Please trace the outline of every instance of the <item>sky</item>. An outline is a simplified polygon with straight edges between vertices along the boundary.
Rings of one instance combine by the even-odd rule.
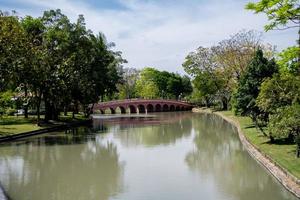
[[[246,3],[253,0],[0,0],[0,10],[5,11],[10,11],[15,10],[21,16],[31,15],[37,17],[42,15],[44,10],[54,9],[58,8],[74,22],[79,14],[83,14],[85,18],[87,27],[95,33],[101,32],[104,33],[108,41],[116,44],[115,50],[119,50],[123,52],[123,57],[129,62],[124,66],[132,67],[140,69],[144,67],[154,67],[160,70],[164,70],[181,73],[184,73],[182,65],[187,54],[200,46],[208,47],[213,45],[217,45],[222,39],[227,39],[232,35],[242,30],[255,30],[263,32],[263,39],[265,43],[269,43],[276,46],[278,51],[289,46],[296,44],[297,34],[297,29],[290,29],[283,31],[274,31],[264,32],[263,27],[267,22],[267,17],[262,14],[255,14],[252,12],[244,9]]]

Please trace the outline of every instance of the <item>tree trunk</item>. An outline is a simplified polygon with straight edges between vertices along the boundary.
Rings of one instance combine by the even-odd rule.
[[[37,108],[37,122],[39,125],[40,119],[40,108],[41,100],[41,96],[37,96],[38,100],[37,98],[37,106],[36,104]]]
[[[64,106],[64,116],[67,116],[67,106]]]
[[[52,103],[47,100],[45,100],[45,121],[54,120],[58,120],[58,112],[57,108],[52,104],[54,103]]]
[[[263,129],[258,123],[257,120],[257,116],[253,115],[252,114],[252,118],[251,116],[253,123],[254,121],[254,124],[256,128],[256,129],[260,130],[263,134],[264,136],[268,137],[268,136]],[[271,142],[275,140],[274,139],[270,134],[269,137],[271,141]]]
[[[228,110],[228,102],[226,98],[223,98],[222,101],[222,110]]]
[[[24,117],[27,118],[28,118],[28,104],[27,99],[28,95],[27,86],[25,83],[24,87],[25,99],[26,102],[23,104],[24,108]]]
[[[299,158],[300,156],[300,137],[299,132],[296,136],[295,141],[297,146],[296,149],[296,157]]]

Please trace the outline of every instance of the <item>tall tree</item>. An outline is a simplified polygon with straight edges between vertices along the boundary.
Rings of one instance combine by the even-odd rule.
[[[236,113],[243,115],[250,116],[257,126],[258,125],[257,120],[259,116],[264,114],[259,109],[256,104],[256,100],[259,94],[261,84],[267,77],[272,77],[274,73],[278,72],[278,68],[274,60],[269,60],[264,57],[262,50],[257,50],[255,56],[247,67],[245,72],[238,83],[238,87],[235,96],[235,103],[234,107]]]

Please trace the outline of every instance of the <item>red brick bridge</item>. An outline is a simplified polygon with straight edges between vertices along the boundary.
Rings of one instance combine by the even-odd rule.
[[[115,114],[117,109],[123,114],[128,113],[140,113],[159,112],[178,111],[182,111],[191,110],[193,106],[190,104],[186,102],[178,101],[174,100],[154,99],[127,99],[125,100],[112,101],[95,104],[93,108],[93,113],[97,113],[98,112],[102,114],[104,114],[106,110],[110,110],[110,113]]]

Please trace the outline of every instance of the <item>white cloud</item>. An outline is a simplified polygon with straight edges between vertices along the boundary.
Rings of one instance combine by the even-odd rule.
[[[17,10],[22,14],[31,14],[37,16],[45,9],[54,9],[59,8],[74,21],[78,14],[84,14],[86,20],[87,26],[95,32],[102,31],[107,37],[109,41],[114,41],[117,45],[117,49],[122,51],[124,56],[129,62],[128,66],[139,68],[146,66],[152,66],[164,70],[183,72],[181,65],[187,53],[193,50],[199,46],[208,46],[213,45],[235,33],[242,29],[254,29],[262,31],[264,25],[267,21],[265,16],[257,15],[245,10],[243,1],[230,0],[218,1],[173,1],[177,4],[170,3],[166,4],[158,1],[118,0],[126,9],[119,10],[107,9],[100,9],[83,2],[68,0],[23,0],[22,3],[34,6],[32,10]],[[297,30],[289,30],[285,31],[273,31],[264,34],[266,43],[267,42],[277,46],[281,49],[294,44],[297,37]]]

